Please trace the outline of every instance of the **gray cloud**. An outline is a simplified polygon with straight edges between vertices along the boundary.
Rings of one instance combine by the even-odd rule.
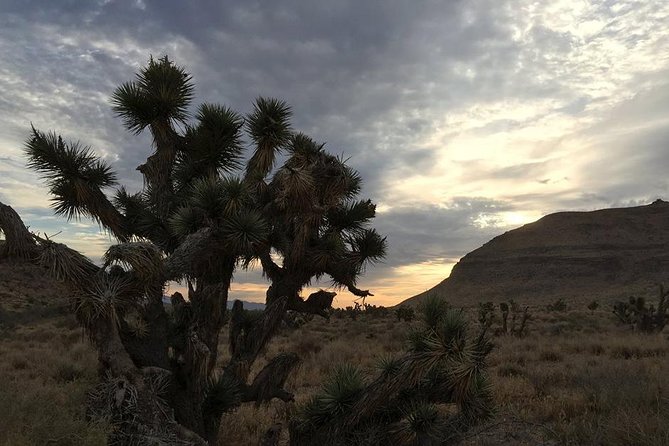
[[[388,235],[390,251],[386,265],[391,266],[409,265],[428,261],[436,258],[456,261],[473,248],[481,245],[500,231],[500,227],[481,228],[477,220],[483,217],[514,209],[513,204],[479,197],[458,197],[443,206],[424,206],[397,208],[377,216],[376,223],[379,230]]]
[[[370,271],[369,279],[377,282],[397,268],[434,259],[456,259],[507,227],[495,213],[589,209],[666,196],[669,187],[663,176],[669,162],[666,149],[669,90],[666,82],[669,7],[660,2],[579,2],[564,7],[527,1],[381,1],[302,2],[232,1],[181,2],[161,0],[66,2],[6,0],[0,8],[0,138],[0,198],[14,204],[52,231],[68,225],[52,217],[42,196],[39,207],[30,201],[44,190],[36,176],[23,171],[22,145],[32,121],[39,129],[57,129],[64,137],[88,143],[113,162],[124,182],[136,190],[142,182],[135,169],[151,150],[148,136],[129,136],[111,112],[108,98],[117,84],[129,79],[149,55],[168,54],[193,74],[198,101],[221,102],[246,112],[257,95],[279,96],[294,106],[294,126],[327,143],[329,150],[346,155],[366,180],[364,193],[389,208],[378,215],[377,226],[389,236],[391,251],[387,263]],[[416,189],[414,202],[397,200],[397,188],[407,180],[443,178],[441,200],[426,201],[430,189]],[[505,158],[494,145],[506,138],[511,141]],[[493,145],[487,150],[460,145],[461,140]],[[482,214],[497,225],[483,227],[476,221]],[[552,125],[564,130],[559,135],[541,134]],[[27,185],[16,203],[14,199],[20,184]]]

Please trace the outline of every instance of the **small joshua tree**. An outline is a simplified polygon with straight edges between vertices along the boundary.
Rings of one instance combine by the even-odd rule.
[[[480,302],[478,305],[478,320],[481,326],[490,327],[495,319],[495,307],[493,302]]]
[[[508,333],[508,324],[509,308],[509,304],[505,302],[501,302],[499,305],[502,316],[502,333],[504,334]]]
[[[661,332],[669,321],[669,290],[665,290],[662,284],[659,288],[659,293],[657,307],[651,304],[647,306],[645,298],[631,296],[628,302],[616,302],[613,307],[613,312],[621,323],[632,326],[637,330],[647,333]]]
[[[354,366],[346,365],[337,368],[318,394],[300,408],[291,425],[291,446],[327,445],[438,445],[454,439],[458,434],[492,415],[492,397],[486,374],[486,358],[492,348],[484,327],[476,334],[471,334],[463,311],[450,309],[439,297],[430,297],[421,310],[423,326],[410,335],[409,349],[400,357],[380,359],[377,371],[369,378]],[[442,410],[444,405],[454,405],[458,408],[455,412]]]
[[[389,315],[389,311],[386,307],[382,306],[377,306],[372,304],[364,303],[364,312],[365,316],[373,317],[378,318],[383,318]]]
[[[299,294],[313,280],[325,276],[357,296],[371,296],[355,286],[365,267],[385,256],[386,240],[368,226],[376,211],[371,200],[357,200],[362,178],[341,159],[327,153],[322,145],[290,129],[290,107],[275,99],[257,98],[252,112],[244,117],[229,108],[213,104],[201,104],[192,120],[187,112],[195,91],[189,74],[166,58],[151,59],[133,81],[122,84],[111,96],[115,113],[122,118],[126,128],[137,135],[148,129],[153,139],[153,152],[138,169],[144,177],[144,190],[133,194],[118,186],[114,170],[87,147],[64,141],[60,136],[33,129],[25,147],[30,166],[47,180],[56,213],[70,218],[91,217],[118,240],[105,254],[101,267],[66,246],[30,234],[12,208],[0,204],[0,229],[7,237],[0,254],[29,259],[47,267],[52,275],[72,285],[77,294],[72,306],[98,352],[102,383],[91,395],[91,412],[113,421],[110,443],[133,444],[214,444],[226,434],[219,431],[221,415],[245,402],[261,403],[277,398],[290,402],[294,396],[282,387],[298,360],[295,354],[282,352],[251,378],[252,365],[280,325],[287,310],[327,316],[335,293],[319,291],[305,299]],[[264,312],[250,315],[237,300],[230,315],[230,362],[217,369],[219,334],[225,322],[229,288],[235,271],[258,261],[269,284]],[[175,292],[171,297],[173,312],[167,313],[163,304],[163,290],[167,281],[179,281],[187,286],[187,296]],[[245,135],[250,143],[250,157],[244,165]],[[278,153],[285,153],[283,165],[275,166]],[[112,199],[105,192],[116,187]]]
[[[501,302],[499,305],[501,316],[501,326],[493,332],[497,335],[506,335],[510,334],[519,337],[523,337],[527,331],[527,323],[530,319],[531,315],[527,306],[523,308],[513,300],[507,302]],[[495,305],[491,302],[479,303],[479,322],[481,325],[490,328],[495,318]],[[511,316],[511,321],[509,326],[509,316]]]
[[[587,308],[590,310],[591,314],[593,314],[599,307],[599,303],[595,300],[594,300],[588,304]]]

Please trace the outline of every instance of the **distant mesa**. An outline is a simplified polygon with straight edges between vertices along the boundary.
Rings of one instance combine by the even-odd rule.
[[[262,303],[250,302],[242,300],[243,305],[245,310],[264,310],[266,305]],[[169,296],[163,295],[163,303],[167,305],[171,305],[171,301]],[[227,309],[231,309],[236,299],[230,299],[227,303]]]
[[[264,310],[265,308],[265,304],[261,303],[251,302],[242,300],[243,305],[244,309],[249,310]],[[228,300],[227,305],[227,309],[231,309],[234,303],[235,299],[231,299],[233,300]]]
[[[669,287],[669,202],[657,200],[651,204],[637,207],[606,209],[589,212],[561,212],[548,215],[535,222],[504,233],[463,257],[454,267],[449,277],[431,289],[406,300],[403,304],[416,305],[430,293],[438,293],[454,304],[467,306],[483,301],[499,301],[511,299],[528,303],[544,303],[558,298],[586,300],[601,298],[626,297],[632,294],[656,293],[658,284],[664,283]]]

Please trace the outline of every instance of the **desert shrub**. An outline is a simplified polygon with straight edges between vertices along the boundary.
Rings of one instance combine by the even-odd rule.
[[[563,356],[559,353],[555,351],[551,350],[545,350],[540,353],[539,358],[541,361],[550,362],[562,362],[563,360]]]
[[[590,310],[591,314],[599,308],[599,303],[595,300],[594,300],[588,304],[587,308]]]
[[[376,306],[372,304],[363,304],[364,314],[367,316],[377,318],[383,318],[387,317],[390,313],[389,309],[383,306]]]
[[[414,318],[415,316],[415,312],[413,308],[404,306],[401,306],[395,310],[395,317],[396,315],[398,321],[400,321],[411,322]]]
[[[561,312],[566,311],[568,307],[566,303],[563,298],[559,298],[554,302],[552,303],[547,305],[547,311],[554,312]]]
[[[356,320],[361,311],[359,307],[347,306],[344,310],[344,314],[349,318],[353,320]]]
[[[282,321],[282,327],[292,329],[297,329],[301,327],[311,320],[313,315],[306,315],[298,312],[292,311],[287,311]]]
[[[75,364],[68,362],[64,362],[57,365],[54,372],[53,377],[56,382],[61,383],[66,383],[74,381],[83,377],[84,375],[84,370],[79,366]]]
[[[524,372],[522,367],[518,365],[514,364],[505,364],[498,367],[497,372],[497,376],[503,377],[522,376]]]
[[[317,338],[313,336],[301,336],[296,343],[294,347],[295,352],[302,358],[306,357],[307,355],[319,353],[323,347],[322,341]]]
[[[17,357],[12,359],[11,364],[12,368],[15,370],[23,370],[27,369],[29,365],[27,359],[24,357]]]

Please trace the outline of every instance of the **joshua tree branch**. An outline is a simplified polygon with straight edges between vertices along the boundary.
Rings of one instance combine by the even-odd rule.
[[[0,202],[0,232],[4,233],[5,237],[5,242],[3,246],[0,246],[0,254],[5,254],[11,257],[30,258],[35,255],[37,248],[35,240],[24,224],[19,215],[15,212],[13,208]]]
[[[267,250],[262,252],[259,256],[263,269],[266,275],[273,281],[278,280],[283,273],[283,269],[274,262],[271,257],[269,250]]]
[[[351,284],[349,284],[348,286],[347,284],[347,289],[353,294],[360,297],[375,296],[368,290],[361,290]]]
[[[327,318],[328,316],[327,310],[332,306],[332,302],[337,293],[331,292],[327,292],[323,290],[320,290],[311,294],[306,300],[302,300],[297,294],[293,295],[288,301],[288,305],[287,309],[303,313],[316,314]]]
[[[360,297],[374,296],[369,290],[362,290],[356,287],[354,282],[355,282],[354,276],[347,272],[339,271],[335,268],[330,267],[323,272],[329,275],[333,279],[334,283],[345,287],[353,294]]]
[[[294,401],[294,395],[282,388],[287,378],[295,366],[299,363],[299,359],[295,353],[281,353],[266,365],[255,377],[251,385],[247,386],[242,397],[242,402],[248,402],[253,401],[258,405],[264,402],[268,402],[274,398],[278,398],[285,402]]]

